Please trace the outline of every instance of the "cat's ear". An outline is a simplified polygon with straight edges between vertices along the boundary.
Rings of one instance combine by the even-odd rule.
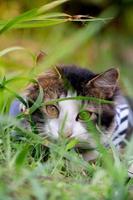
[[[108,70],[103,73],[102,73],[98,75],[87,83],[86,87],[90,93],[94,96],[98,98],[111,98],[113,95],[116,88],[119,76],[119,70],[114,68],[112,68]]]

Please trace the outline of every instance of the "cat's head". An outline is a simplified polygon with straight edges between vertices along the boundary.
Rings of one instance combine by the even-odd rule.
[[[117,90],[117,83],[119,74],[117,69],[112,68],[100,74],[95,74],[86,69],[80,68],[73,66],[62,66],[45,73],[41,75],[37,78],[38,83],[32,84],[26,89],[25,96],[30,105],[35,102],[39,94],[39,85],[43,90],[43,105],[32,114],[32,119],[36,126],[40,135],[44,136],[48,136],[49,138],[58,139],[62,135],[67,138],[75,138],[81,141],[86,141],[91,142],[91,135],[88,130],[87,126],[83,117],[83,113],[86,113],[88,116],[88,120],[92,121],[95,125],[100,122],[101,126],[108,130],[114,118],[115,113],[114,110],[114,104],[100,104],[94,100],[88,99],[72,99],[71,97],[83,96],[84,97],[91,97],[103,99],[113,101],[115,97]],[[53,102],[57,99],[62,99],[61,101]]]

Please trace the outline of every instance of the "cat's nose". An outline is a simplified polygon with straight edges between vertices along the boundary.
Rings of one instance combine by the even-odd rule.
[[[66,130],[65,133],[65,137],[67,138],[71,137],[72,133],[72,130],[68,129],[70,130]]]

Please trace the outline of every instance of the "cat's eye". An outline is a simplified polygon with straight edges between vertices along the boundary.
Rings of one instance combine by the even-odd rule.
[[[58,108],[54,105],[46,105],[46,112],[49,117],[53,118],[57,118],[59,116],[59,112]]]
[[[81,121],[86,122],[92,120],[94,120],[96,117],[95,113],[91,112],[87,110],[82,110],[84,111],[79,112],[76,118],[76,121]]]

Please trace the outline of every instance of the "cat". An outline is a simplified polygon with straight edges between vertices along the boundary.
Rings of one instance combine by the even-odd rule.
[[[46,137],[50,140],[57,140],[63,134],[63,138],[76,139],[80,142],[76,146],[80,153],[81,151],[88,148],[96,149],[96,143],[91,129],[90,131],[83,117],[84,112],[87,116],[87,120],[93,123],[96,130],[100,137],[100,141],[105,147],[109,147],[111,141],[117,149],[121,149],[123,147],[124,141],[132,132],[133,128],[133,111],[130,106],[127,99],[123,95],[118,83],[119,75],[119,70],[114,68],[108,69],[107,71],[97,74],[85,68],[78,67],[74,65],[61,65],[44,73],[37,77],[37,82],[29,85],[24,92],[24,97],[30,108],[37,99],[39,94],[39,88],[41,87],[43,91],[43,97],[42,101],[45,103],[50,102],[46,105],[43,105],[34,111],[31,116],[32,120],[36,126],[36,130],[42,137]],[[10,115],[15,115],[28,112],[28,108],[19,101],[15,101],[11,106],[10,111]],[[94,159],[95,155],[83,153],[84,158],[88,160]],[[109,101],[105,103],[97,103],[94,98],[101,99]],[[24,126],[29,128],[29,123],[25,119]],[[87,97],[76,100],[76,97],[82,97]],[[56,99],[62,100],[56,102]]]

